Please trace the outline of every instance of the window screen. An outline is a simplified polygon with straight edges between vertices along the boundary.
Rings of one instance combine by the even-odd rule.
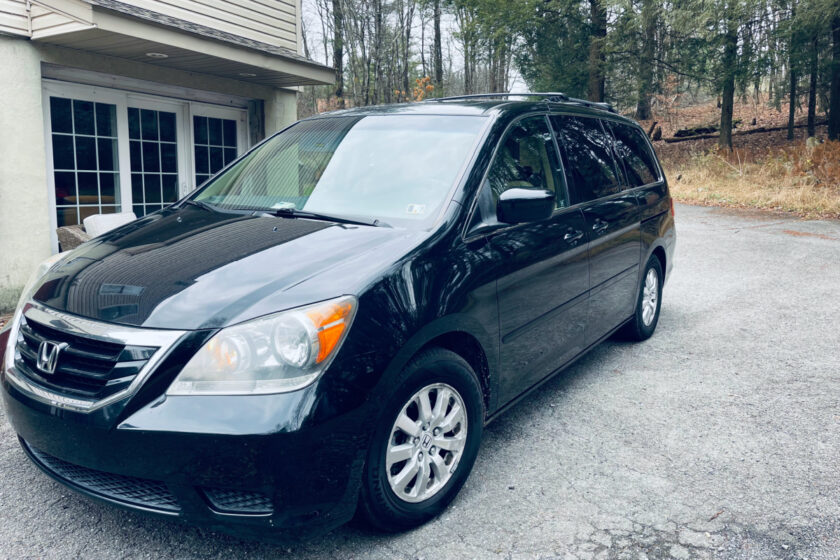
[[[632,126],[610,122],[615,139],[616,151],[623,163],[630,187],[642,186],[659,181],[659,172],[653,155],[642,131]]]
[[[597,119],[562,115],[553,115],[550,119],[557,136],[572,197],[575,203],[585,202],[620,192],[620,181],[614,165],[611,148],[611,141]]]

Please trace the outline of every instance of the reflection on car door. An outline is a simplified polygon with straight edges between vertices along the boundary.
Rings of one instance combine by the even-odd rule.
[[[613,157],[612,138],[604,129],[600,120],[595,118],[561,115],[552,115],[550,119],[560,145],[573,202],[581,205],[590,239],[589,250],[590,292],[586,339],[587,346],[597,341],[632,315],[636,297],[641,249],[639,208],[635,194],[626,188],[622,177]]]
[[[497,288],[499,312],[501,382],[499,392],[500,402],[505,402],[531,387],[583,350],[587,315],[586,294],[588,286],[587,238],[583,213],[578,209],[569,209],[569,200],[553,139],[545,116],[533,116],[519,121],[510,128],[501,143],[479,196],[478,212],[485,227],[496,228],[489,241],[499,267]],[[506,227],[495,221],[495,205],[499,194],[509,188],[547,189],[556,192],[557,207],[552,217],[542,221]]]

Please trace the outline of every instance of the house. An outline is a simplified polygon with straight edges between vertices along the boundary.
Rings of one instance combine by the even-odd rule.
[[[56,227],[77,224],[91,214],[133,211],[140,217],[182,197],[258,141],[296,120],[295,86],[332,83],[334,70],[300,56],[300,0],[0,0],[0,259],[0,310],[12,308],[24,283],[39,262],[58,250]]]

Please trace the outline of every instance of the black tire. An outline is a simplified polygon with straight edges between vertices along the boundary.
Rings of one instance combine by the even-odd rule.
[[[421,525],[441,513],[455,497],[469,476],[477,455],[483,430],[484,416],[484,402],[480,385],[475,373],[466,361],[454,352],[439,348],[432,348],[417,355],[402,372],[398,386],[385,403],[374,431],[363,472],[359,511],[360,517],[375,529],[390,532],[403,531]],[[460,454],[454,471],[440,488],[426,500],[414,503],[401,499],[392,489],[386,470],[386,451],[394,436],[393,428],[397,418],[415,394],[434,384],[443,384],[455,390],[463,403],[466,417],[466,442]],[[390,468],[399,470],[399,464],[395,464]],[[437,453],[447,453],[441,449]]]
[[[651,256],[646,265],[641,280],[638,292],[634,316],[620,331],[621,338],[633,341],[642,341],[651,337],[655,330],[658,323],[662,299],[663,273],[660,261],[656,256]],[[656,275],[656,293],[655,312],[651,320],[647,324],[644,319],[645,295],[646,280],[650,271],[654,271]]]

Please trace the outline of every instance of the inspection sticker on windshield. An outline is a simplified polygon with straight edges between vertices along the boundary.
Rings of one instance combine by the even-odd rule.
[[[406,209],[406,213],[410,215],[422,215],[425,211],[426,205],[422,204],[409,204]]]

